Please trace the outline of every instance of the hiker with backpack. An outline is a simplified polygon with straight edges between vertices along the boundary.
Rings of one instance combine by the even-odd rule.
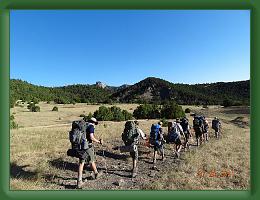
[[[130,157],[131,155],[133,165],[132,166],[132,178],[135,178],[137,175],[137,170],[138,152],[138,141],[140,137],[145,140],[146,140],[146,137],[142,130],[139,127],[139,122],[137,121],[128,121],[125,123],[125,127],[124,130],[122,134],[122,139],[125,145],[126,146],[121,147],[120,150],[122,152],[130,152]]]
[[[153,169],[158,170],[156,166],[157,153],[159,152],[162,157],[162,160],[164,160],[164,148],[163,146],[165,142],[163,135],[162,122],[158,122],[158,124],[152,124],[151,128],[149,141],[150,145],[150,146],[154,148],[153,161]]]
[[[180,152],[182,148],[182,145],[181,136],[185,137],[182,127],[180,124],[179,118],[178,120],[177,118],[175,122],[169,122],[169,126],[168,124],[169,130],[168,137],[169,143],[174,143],[175,145],[175,154],[178,159],[180,156]]]
[[[203,126],[203,118],[201,116],[195,115],[194,116],[193,123],[193,128],[195,133],[197,144],[198,147],[202,142],[203,132],[204,129]]]
[[[94,172],[94,178],[97,179],[101,174],[97,169],[95,162],[95,156],[93,142],[94,142],[98,143],[102,145],[102,139],[99,140],[95,138],[94,133],[95,127],[98,123],[96,119],[92,117],[92,118],[87,121],[87,122],[83,119],[79,121],[74,121],[72,124],[72,129],[69,133],[71,145],[72,145],[72,149],[69,149],[67,153],[70,156],[79,158],[78,178],[77,179],[77,188],[81,188],[83,184],[82,176],[83,172],[83,169],[85,162],[89,163],[91,167]]]
[[[185,151],[187,149],[189,149],[189,141],[188,141],[191,136],[192,136],[190,132],[189,120],[185,117],[183,119],[182,117],[180,124],[182,127],[184,133],[185,139],[184,143],[184,147]]]
[[[209,130],[209,124],[206,118],[203,116],[203,137],[205,142],[206,140],[206,143],[209,139],[208,128]]]
[[[216,117],[212,120],[212,130],[213,128],[215,132],[215,136],[218,140],[220,133],[221,123],[219,119]]]

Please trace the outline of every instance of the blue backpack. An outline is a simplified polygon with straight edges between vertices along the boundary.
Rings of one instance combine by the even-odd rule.
[[[158,142],[159,140],[159,135],[160,125],[158,124],[152,124],[151,128],[150,137],[150,143],[151,145],[155,145],[157,141]]]

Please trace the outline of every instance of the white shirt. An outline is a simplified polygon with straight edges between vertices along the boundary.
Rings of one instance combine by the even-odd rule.
[[[145,140],[146,138],[144,132],[139,128],[137,128],[137,133],[138,131],[139,136],[141,136],[141,138]]]

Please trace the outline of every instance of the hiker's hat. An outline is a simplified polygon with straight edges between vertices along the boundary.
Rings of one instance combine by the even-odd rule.
[[[96,118],[93,117],[88,121],[95,124],[96,126],[98,124],[98,120],[97,122]]]
[[[158,123],[159,125],[163,125],[163,124],[160,120]]]
[[[176,123],[180,123],[180,119],[178,117],[176,120]]]

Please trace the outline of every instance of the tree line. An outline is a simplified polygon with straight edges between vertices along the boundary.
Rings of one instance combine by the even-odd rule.
[[[28,102],[33,102],[36,104],[40,101],[53,101],[58,104],[93,103],[113,103],[117,102],[122,103],[158,104],[164,104],[168,102],[174,101],[178,104],[187,105],[214,105],[219,104],[228,106],[233,105],[249,105],[250,99],[250,81],[241,81],[225,83],[199,84],[192,85],[184,84],[174,84],[159,78],[149,77],[133,85],[116,90],[112,90],[109,88],[101,88],[95,85],[87,85],[79,84],[60,87],[51,87],[37,86],[21,80],[13,79],[10,80],[10,105],[12,108],[17,100],[22,100]]]
[[[109,102],[109,97],[111,93],[110,91],[102,88],[100,88],[94,85],[73,85],[61,87],[51,87],[37,86],[21,80],[11,79],[10,82],[10,107],[14,107],[16,100],[21,100],[25,102],[34,102],[36,105],[40,101],[54,101],[55,103],[62,104],[88,103],[102,103]]]
[[[179,104],[186,105],[224,105],[228,100],[230,105],[249,105],[250,101],[250,80],[245,81],[229,82],[226,83],[222,82],[207,84],[197,84],[193,85],[185,84],[174,84],[170,82],[166,81],[162,79],[152,77],[148,77],[132,86],[116,92],[112,95],[112,99],[119,102],[134,103],[156,103],[161,104],[165,102],[173,100]],[[145,94],[149,94],[150,92],[151,97],[145,98]]]

